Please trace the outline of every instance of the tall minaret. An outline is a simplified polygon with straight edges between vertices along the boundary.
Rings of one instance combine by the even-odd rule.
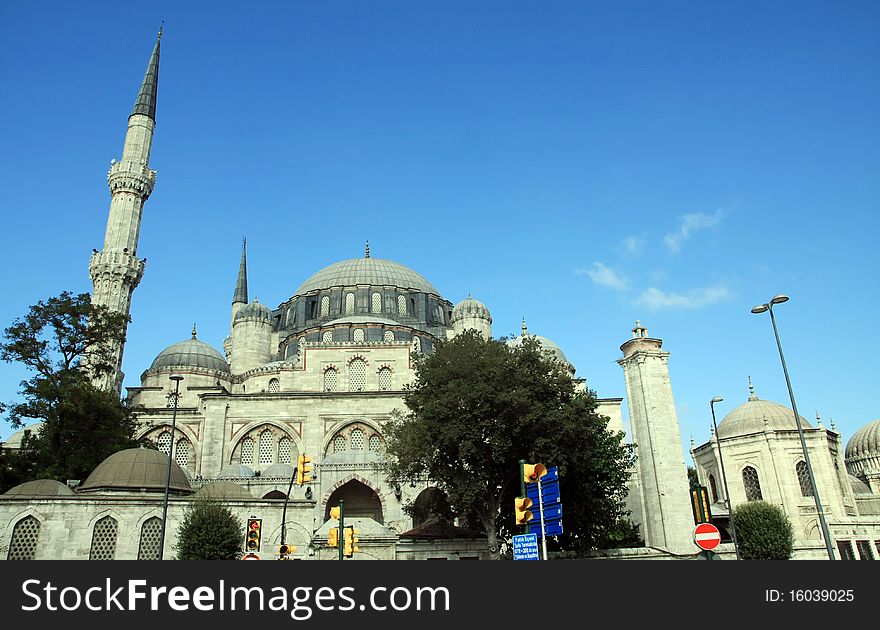
[[[688,489],[688,480],[676,411],[671,388],[668,366],[669,353],[661,350],[662,340],[648,337],[648,330],[637,321],[632,331],[633,337],[622,345],[623,358],[618,361],[624,370],[633,442],[636,446],[637,468],[641,490],[642,534],[647,546],[661,548],[676,554],[692,554],[698,551],[692,539],[694,524]]]
[[[131,295],[143,276],[145,261],[136,257],[143,207],[154,187],[157,172],[149,168],[149,159],[156,120],[156,107],[161,35],[160,29],[137,99],[129,119],[121,161],[112,160],[108,176],[111,201],[103,249],[92,254],[89,269],[93,284],[92,301],[119,313],[130,315]],[[97,383],[106,389],[120,392],[124,375],[121,370],[124,346],[121,342],[115,350],[116,370]]]

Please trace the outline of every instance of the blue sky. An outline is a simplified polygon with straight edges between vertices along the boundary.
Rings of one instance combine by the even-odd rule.
[[[792,297],[776,311],[799,409],[809,419],[834,420],[844,439],[877,416],[877,363],[863,355],[878,312],[878,213],[880,190],[880,7],[877,3],[468,2],[423,2],[261,3],[246,10],[236,2],[3,4],[0,200],[5,224],[0,322],[4,327],[36,301],[64,291],[89,292],[88,256],[102,245],[109,204],[105,175],[111,159],[120,157],[125,128],[160,22],[165,20],[152,167],[159,171],[156,189],[146,206],[138,253],[148,259],[146,274],[135,293],[124,366],[129,387],[163,347],[188,337],[194,321],[201,339],[219,348],[226,335],[242,236],[248,237],[250,295],[274,307],[288,298],[304,279],[330,263],[362,255],[367,238],[374,257],[394,259],[422,273],[454,304],[471,293],[491,308],[495,335],[518,334],[523,316],[532,332],[554,339],[601,397],[625,396],[619,348],[639,318],[672,354],[669,365],[684,445],[709,439],[709,399],[723,395],[718,418],[746,400],[749,374],[760,397],[789,404],[768,316],[751,316],[750,307],[782,292]],[[13,400],[23,371],[0,363],[0,400]]]

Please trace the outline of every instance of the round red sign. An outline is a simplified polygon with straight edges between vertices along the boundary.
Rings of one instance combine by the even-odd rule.
[[[694,540],[697,546],[704,550],[713,550],[720,544],[721,540],[720,532],[717,527],[709,523],[701,523],[695,528],[694,535]]]
[[[246,553],[242,558],[242,560],[260,560],[259,556],[253,553]]]

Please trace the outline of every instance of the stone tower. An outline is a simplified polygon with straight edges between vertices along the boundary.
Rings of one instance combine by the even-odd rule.
[[[636,446],[638,481],[641,491],[642,534],[647,546],[660,548],[676,554],[691,554],[699,551],[692,540],[694,524],[688,491],[688,480],[678,422],[671,387],[668,368],[669,353],[661,350],[662,340],[648,337],[648,330],[637,321],[632,331],[633,337],[622,345],[623,358],[618,361],[624,370],[633,442]]]
[[[92,302],[129,316],[132,293],[143,276],[145,260],[137,258],[137,247],[144,204],[152,192],[157,173],[149,168],[149,159],[156,120],[156,107],[161,35],[160,31],[129,121],[121,159],[112,161],[108,176],[111,199],[103,249],[92,254],[89,269],[93,285]],[[98,384],[106,389],[121,392],[123,378],[122,365],[124,345],[120,342],[115,349],[116,370],[100,380]]]

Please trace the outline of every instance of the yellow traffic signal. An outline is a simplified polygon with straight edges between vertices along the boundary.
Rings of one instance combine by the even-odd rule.
[[[352,557],[354,553],[360,551],[357,545],[359,539],[357,536],[359,530],[352,527],[346,527],[344,534],[344,553],[345,557]]]
[[[304,485],[312,480],[312,471],[311,458],[303,454],[300,454],[298,460],[297,473],[296,475],[298,485]]]
[[[536,481],[541,477],[547,474],[547,470],[546,465],[538,463],[538,464],[523,464],[524,478],[524,483],[531,483]]]
[[[261,519],[252,518],[247,520],[247,525],[245,547],[248,552],[255,552],[260,551],[261,525]]]
[[[336,520],[340,520],[340,507],[338,506],[334,506],[336,507],[331,507],[329,513],[330,518]]]
[[[297,548],[294,546],[287,544],[283,544],[278,547],[279,560],[289,560],[289,554],[295,552]]]
[[[533,505],[533,501],[531,499],[523,497],[519,497],[515,499],[515,522],[519,525],[525,524],[534,518],[533,513],[528,509]]]
[[[339,543],[339,528],[331,528],[328,533],[328,545],[331,547],[338,547]]]

